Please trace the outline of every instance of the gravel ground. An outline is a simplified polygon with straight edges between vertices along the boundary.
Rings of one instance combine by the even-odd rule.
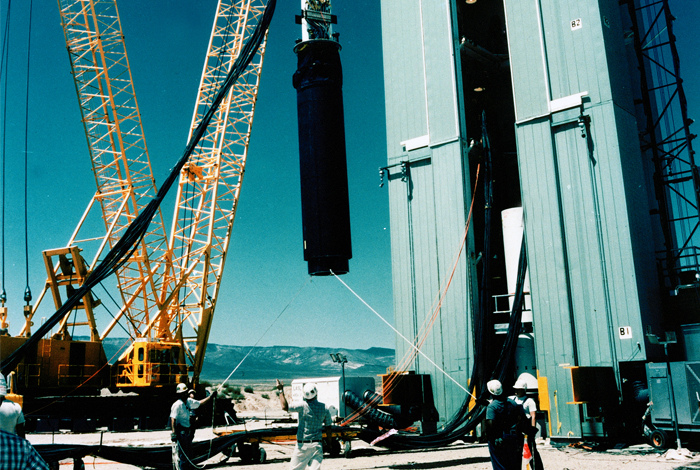
[[[325,458],[322,468],[326,470],[354,469],[358,470],[407,469],[413,470],[428,469],[461,469],[488,470],[492,468],[489,458],[488,449],[485,444],[455,444],[446,448],[429,450],[392,452],[379,448],[371,448],[365,444],[353,444],[353,451],[350,458]],[[624,469],[665,470],[691,468],[700,469],[700,457],[679,461],[666,460],[662,454],[645,449],[610,452],[594,452],[578,449],[559,449],[543,445],[540,453],[545,468],[563,470],[611,470]],[[214,464],[218,468],[225,468],[243,470],[256,469],[287,470],[292,449],[266,446],[268,459],[266,464],[244,465],[234,457],[225,462]],[[218,460],[212,458],[212,463]]]
[[[325,458],[322,466],[324,470],[386,470],[460,469],[491,470],[487,445],[483,444],[456,443],[445,448],[415,451],[391,451],[356,440],[351,443],[350,457]],[[538,444],[544,467],[550,470],[639,470],[671,470],[700,469],[700,453],[691,453],[687,456],[677,456],[675,451],[660,452],[646,445],[602,452],[596,452],[577,447],[554,447],[541,439]],[[126,446],[149,446],[170,445],[170,431],[149,431],[147,432],[73,434],[66,432],[54,434],[30,434],[26,437],[34,444],[72,444]],[[263,443],[262,447],[266,454],[266,462],[262,464],[245,464],[236,456],[228,458],[221,454],[215,456],[200,467],[209,469],[264,470],[287,470],[294,444]],[[288,416],[280,408],[276,400],[262,400],[260,392],[255,392],[236,405],[239,417],[246,418],[246,429],[256,429],[270,427],[275,419]],[[84,461],[86,469],[113,470],[135,470],[139,467],[107,461],[100,458],[86,457]],[[195,441],[207,440],[213,437],[211,429],[198,429]],[[73,466],[73,460],[61,461],[61,470],[70,470]],[[229,429],[242,428],[238,426]]]
[[[492,468],[489,460],[488,449],[485,444],[456,443],[445,448],[415,451],[389,451],[380,447],[373,447],[361,441],[352,441],[350,457],[325,458],[322,466],[324,470],[343,470],[456,469],[488,470]],[[538,446],[545,468],[561,470],[633,470],[642,469],[647,470],[700,469],[700,454],[696,453],[689,457],[676,459],[672,458],[675,451],[661,453],[646,445],[603,452],[597,452],[571,447],[552,447],[542,440]],[[267,456],[265,464],[245,464],[236,456],[228,458],[220,454],[207,461],[202,468],[249,470],[287,470],[293,446],[289,444],[262,443]],[[145,433],[106,434],[102,436],[103,444],[118,445],[167,445],[170,432],[158,431]],[[91,444],[99,441],[100,435],[67,435],[28,435],[29,440],[34,443],[78,443]],[[86,457],[84,461],[85,467],[103,470],[134,470],[139,467],[111,462],[98,458]],[[210,431],[198,429],[197,440],[209,439]],[[61,461],[61,469],[66,470],[73,468],[73,460]]]

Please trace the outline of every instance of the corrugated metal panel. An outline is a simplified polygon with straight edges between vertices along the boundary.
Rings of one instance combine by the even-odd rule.
[[[465,198],[470,192],[464,185],[468,170],[463,167],[463,144],[459,137],[459,111],[450,14],[451,2],[430,0],[418,1],[392,0],[382,2],[382,19],[387,117],[388,160],[390,165],[389,182],[395,317],[397,329],[407,338],[413,340],[423,329],[424,322],[430,318],[458,253],[466,217]],[[471,307],[473,300],[468,273],[474,271],[466,252],[473,248],[468,243],[438,317],[421,349],[435,364],[464,386],[471,368]],[[417,372],[431,374],[437,410],[443,422],[454,414],[465,398],[465,393],[424,357],[419,356],[413,364]],[[397,338],[397,363],[413,349],[401,338]],[[407,149],[399,143],[429,135],[422,145]],[[407,162],[408,169],[404,182],[401,177],[401,162]]]
[[[436,357],[442,356],[441,367],[459,383],[466,387],[473,363],[471,353],[474,349],[472,334],[473,320],[469,306],[474,305],[473,289],[469,284],[471,279],[476,280],[472,259],[466,254],[475,252],[469,237],[460,254],[460,245],[464,236],[465,224],[465,205],[461,150],[460,145],[456,143],[433,149],[433,177],[437,179],[434,184],[438,190],[434,193],[435,221],[437,228],[436,250],[440,264],[438,274],[440,279],[441,293],[446,292],[435,329],[441,338],[440,351],[435,351]],[[463,403],[465,392],[443,375],[436,371],[434,377],[440,377],[443,383],[446,399],[446,410],[456,410]]]
[[[577,405],[566,405],[572,400],[571,381],[566,365],[601,366],[617,367],[618,362],[644,359],[643,317],[650,318],[658,303],[654,287],[655,276],[645,181],[642,172],[634,119],[626,110],[631,109],[630,94],[618,77],[610,78],[607,65],[624,57],[619,29],[616,35],[603,30],[619,27],[619,17],[613,17],[609,1],[600,1],[607,16],[602,16],[597,2],[558,2],[554,0],[541,0],[547,66],[544,75],[549,77],[552,100],[586,91],[588,95],[581,106],[520,124],[517,128],[518,153],[528,249],[535,335],[539,372],[548,379],[552,411],[553,435],[561,437],[580,437],[583,431]],[[513,77],[540,91],[545,87],[542,71],[515,57],[515,50],[539,46],[538,36],[513,26],[520,18],[510,17],[522,4],[516,0],[506,0]],[[519,120],[523,109],[537,109],[532,92],[521,83],[514,86]],[[590,124],[583,134],[578,116],[590,117]],[[630,327],[633,335],[620,338],[620,327]],[[613,47],[603,41],[608,39],[617,43]]]
[[[542,18],[547,55],[552,99],[560,98],[587,90],[593,102],[611,100],[604,43],[602,38],[600,14],[597,1],[563,2],[556,0],[541,0]]]
[[[456,139],[459,135],[458,120],[458,110],[454,61],[451,57],[446,61],[445,52],[452,51],[453,47],[452,31],[450,23],[449,3],[444,1],[440,2],[433,0],[421,0],[421,15],[423,19],[423,37],[425,49],[425,64],[427,92],[428,125],[431,145],[436,145]]]
[[[512,83],[514,94],[517,98],[515,102],[516,120],[520,121],[547,114],[548,110],[549,92],[544,67],[545,57],[544,44],[540,34],[540,19],[538,7],[539,0],[522,0],[516,1],[506,0],[504,4],[507,25],[511,67]]]
[[[419,3],[400,0],[381,1],[385,91],[387,123],[387,144],[389,157],[395,157],[403,152],[400,142],[428,134],[425,80],[425,71],[421,17]]]
[[[578,409],[564,404],[574,399],[564,366],[577,364],[572,324],[572,313],[569,295],[570,288],[566,274],[567,264],[564,247],[563,224],[558,199],[557,170],[555,164],[551,130],[549,119],[542,120],[518,128],[518,145],[519,161],[530,278],[534,336],[536,340],[537,362],[540,375],[547,378],[549,386],[549,400],[553,410],[550,416],[553,435],[565,435],[570,431],[580,437],[581,431],[578,422]]]
[[[569,394],[569,377],[556,369],[557,365],[616,366],[617,362],[645,358],[640,345],[644,343],[641,310],[654,307],[640,305],[640,299],[650,300],[647,292],[642,293],[640,287],[647,285],[649,278],[645,271],[653,270],[653,261],[645,266],[640,261],[649,257],[650,252],[636,253],[633,249],[633,240],[645,241],[644,232],[633,234],[630,229],[632,214],[639,210],[627,198],[628,194],[639,193],[639,185],[630,181],[621,164],[618,131],[621,125],[616,118],[612,103],[586,109],[585,113],[591,117],[591,142],[583,138],[577,122],[552,128],[549,118],[518,127],[518,146],[533,303],[534,325],[540,373],[550,379],[550,392]],[[562,433],[579,432],[578,414],[572,412],[570,421],[563,420]],[[633,336],[622,340],[618,333],[620,327],[630,327]]]
[[[471,317],[467,309],[472,301],[467,273],[473,269],[468,255],[469,243],[458,258],[465,227],[461,148],[457,142],[434,149],[424,149],[416,153],[423,153],[425,158],[418,158],[409,164],[406,181],[402,181],[400,169],[393,169],[389,181],[395,309],[396,327],[407,339],[422,338],[422,332],[429,331],[421,350],[430,360],[418,355],[412,365],[417,372],[431,374],[433,383],[436,405],[443,420],[452,415],[464,400],[465,393],[453,380],[465,387],[471,365],[472,338],[468,333],[471,329]],[[412,347],[399,337],[397,345],[397,362],[412,352]],[[431,326],[431,317],[436,310],[442,292],[446,294],[435,322]],[[446,290],[455,262],[457,266],[448,290]],[[453,378],[448,378],[431,361]]]

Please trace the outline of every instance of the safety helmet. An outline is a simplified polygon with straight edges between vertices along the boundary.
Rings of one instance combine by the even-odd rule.
[[[527,391],[527,384],[525,380],[523,379],[518,379],[513,386],[513,389],[518,390],[522,390]]]
[[[502,394],[503,390],[501,382],[498,380],[492,380],[487,383],[487,388],[490,393],[495,396],[498,396]]]
[[[187,392],[188,389],[186,384],[182,383],[178,384],[177,383],[176,393],[183,393]]]
[[[308,383],[304,385],[303,390],[303,396],[305,400],[310,400],[314,399],[317,395],[317,389],[315,385],[316,384]]]
[[[7,394],[7,385],[5,377],[1,374],[0,375],[0,397],[5,397]]]

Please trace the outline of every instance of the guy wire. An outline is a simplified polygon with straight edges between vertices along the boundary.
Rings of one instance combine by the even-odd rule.
[[[366,306],[399,336],[422,356],[454,383],[461,389],[475,399],[477,398],[469,392],[466,388],[457,381],[449,374],[415,346],[411,341],[402,334],[392,325],[385,319],[363,299],[338,276],[331,270],[331,274],[353,294]]]

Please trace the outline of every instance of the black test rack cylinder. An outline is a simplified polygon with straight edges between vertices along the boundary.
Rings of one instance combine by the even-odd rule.
[[[340,46],[336,41],[328,39],[315,39],[298,43],[294,49],[298,60],[298,65],[293,77],[293,84],[297,92],[298,125],[304,258],[308,263],[308,274],[317,276],[348,273],[349,269],[349,260],[352,256],[343,104],[342,91],[342,70],[339,52]]]

